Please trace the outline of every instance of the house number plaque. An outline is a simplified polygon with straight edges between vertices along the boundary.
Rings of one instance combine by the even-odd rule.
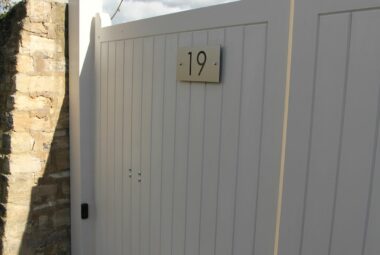
[[[178,49],[177,62],[177,80],[180,81],[203,82],[216,83],[220,83],[221,57],[221,49],[220,44],[216,46],[192,47],[184,47]]]

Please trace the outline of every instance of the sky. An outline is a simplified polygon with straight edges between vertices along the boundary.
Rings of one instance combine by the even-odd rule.
[[[112,22],[113,24],[117,24],[140,19],[156,16],[198,8],[218,4],[236,1],[237,0],[124,0],[123,4],[121,5],[120,12],[117,14]],[[115,11],[120,1],[121,0],[103,0],[103,10],[111,16]]]
[[[11,4],[13,5],[21,1],[22,0],[11,0]],[[0,14],[4,12],[3,6],[1,4],[0,7]]]

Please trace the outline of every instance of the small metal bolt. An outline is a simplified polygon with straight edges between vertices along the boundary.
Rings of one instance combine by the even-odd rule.
[[[183,66],[183,63],[179,63],[179,66]]]
[[[214,62],[214,65],[217,66],[219,64],[216,62]]]
[[[132,169],[129,169],[129,178],[132,178]]]

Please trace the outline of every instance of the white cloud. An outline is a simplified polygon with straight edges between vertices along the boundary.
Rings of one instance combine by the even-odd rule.
[[[160,3],[161,1],[164,5],[178,7],[188,9],[200,8],[201,7],[207,6],[224,3],[229,2],[231,2],[231,0],[161,0]],[[154,2],[158,0],[141,0],[139,1],[150,2]]]
[[[115,17],[112,24],[116,24],[151,17],[187,10],[207,6],[229,2],[235,1],[237,0],[125,0],[121,6],[120,11]],[[119,0],[103,0],[103,10],[111,16],[113,14],[119,3]]]
[[[147,18],[176,12],[182,11],[183,9],[179,7],[173,7],[165,5],[162,3],[157,1],[153,2],[131,1],[127,1],[121,6],[120,13],[118,13],[113,21],[114,24]]]

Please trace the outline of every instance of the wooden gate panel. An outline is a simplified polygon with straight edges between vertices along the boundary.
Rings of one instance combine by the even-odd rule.
[[[98,92],[98,147],[99,163],[96,170],[96,250],[98,254],[149,255],[237,254],[241,255],[268,254],[273,251],[280,161],[283,107],[285,84],[288,16],[279,11],[290,6],[282,1],[271,0],[257,2],[245,1],[120,25],[97,29],[99,81]],[[181,82],[176,80],[177,50],[180,46],[222,45],[221,84]],[[189,26],[190,15],[195,23]],[[238,11],[241,15],[229,15]],[[162,25],[154,29],[158,23]]]
[[[373,223],[370,227],[368,223],[376,208],[371,206],[377,195],[373,192],[376,188],[374,178],[379,170],[376,166],[379,117],[379,74],[380,58],[379,51],[380,33],[378,28],[380,24],[379,1],[324,1],[311,1],[305,0],[296,5],[294,35],[292,76],[285,174],[284,195],[281,222],[280,245],[279,254],[335,254],[364,254],[369,251],[378,251],[378,244],[368,241],[373,239],[372,235],[378,233],[379,224]]]

